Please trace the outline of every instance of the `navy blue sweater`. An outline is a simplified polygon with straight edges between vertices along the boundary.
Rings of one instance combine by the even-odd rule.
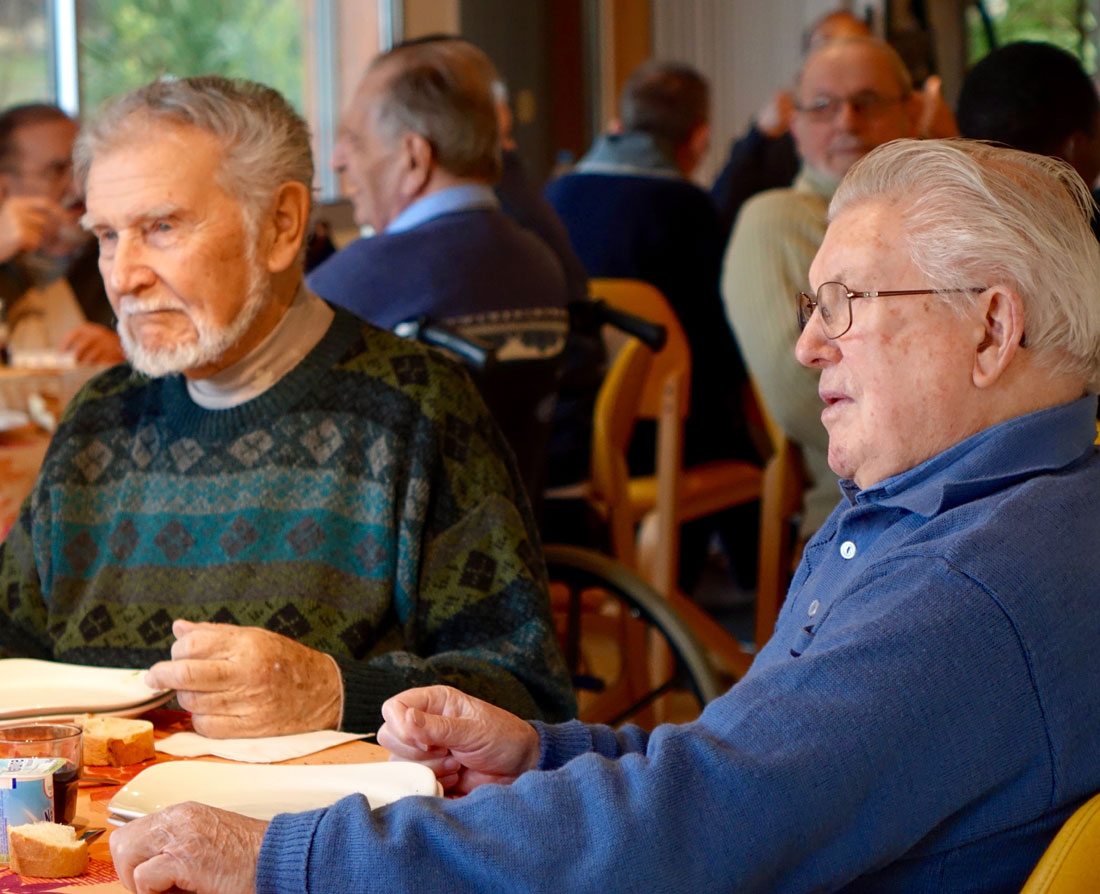
[[[317,267],[308,277],[309,287],[326,300],[347,309],[379,327],[390,328],[407,319],[428,316],[439,319],[487,311],[542,307],[564,307],[568,297],[560,262],[541,240],[496,209],[472,209],[442,215],[405,232],[381,234],[354,242]]]

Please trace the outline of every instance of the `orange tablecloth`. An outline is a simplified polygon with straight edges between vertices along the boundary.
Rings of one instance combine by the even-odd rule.
[[[0,434],[0,542],[17,517],[19,508],[23,500],[31,490],[48,445],[50,435],[33,425]]]
[[[87,873],[77,878],[48,880],[17,876],[0,863],[0,894],[11,892],[33,892],[39,894],[119,894],[127,891],[118,880],[111,859],[108,841],[113,826],[107,823],[108,803],[118,790],[117,785],[94,785],[80,788],[75,825],[79,833],[88,828],[106,828],[89,846],[90,858]],[[386,760],[389,753],[379,746],[361,741],[355,741],[304,757],[283,762],[287,764],[324,764],[365,763]],[[190,728],[187,715],[178,711],[156,710],[144,715],[155,723],[158,738]],[[142,770],[156,762],[182,759],[159,753],[156,760],[118,769],[95,767],[85,769],[85,774],[127,782]],[[233,763],[205,755],[202,760]]]

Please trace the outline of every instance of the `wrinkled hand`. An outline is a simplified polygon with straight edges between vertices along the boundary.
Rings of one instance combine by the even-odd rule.
[[[65,218],[65,213],[59,204],[45,197],[11,196],[0,207],[0,262],[4,262],[21,253],[36,251],[45,240]]]
[[[276,633],[259,628],[209,623],[194,623],[180,619],[173,623],[173,632],[177,638],[171,649],[172,660],[156,663],[146,675],[146,684],[155,689],[176,689],[179,706],[192,713],[192,725],[199,734],[215,738],[270,736],[333,728],[338,725],[343,688],[339,670],[331,657]]]
[[[113,831],[109,841],[112,858],[119,878],[125,887],[140,894],[178,890],[206,894],[254,894],[257,861],[267,826],[265,822],[193,802],[168,807],[157,813],[136,819]]]
[[[72,354],[80,364],[119,364],[125,359],[118,334],[110,328],[95,323],[85,322],[72,331],[65,337],[60,346],[60,352],[68,354]]]
[[[381,708],[385,722],[378,732],[377,741],[391,752],[391,759],[414,761],[431,767],[445,791],[464,794],[485,783],[509,783],[523,773],[538,766],[539,737],[532,726],[509,712],[448,686],[438,685],[407,690],[387,700]]]
[[[762,133],[773,140],[787,133],[794,110],[794,97],[789,91],[779,90],[770,99],[758,112],[755,118],[756,127]]]

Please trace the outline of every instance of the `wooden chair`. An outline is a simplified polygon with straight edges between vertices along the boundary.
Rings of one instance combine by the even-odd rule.
[[[1062,827],[1049,846],[1024,885],[1021,894],[1090,894],[1100,889],[1100,795],[1096,795],[1075,811]]]
[[[624,563],[639,570],[688,622],[695,634],[729,672],[740,677],[747,669],[755,649],[744,650],[721,626],[678,590],[679,534],[682,524],[752,500],[762,499],[760,590],[755,630],[756,648],[770,638],[790,570],[790,519],[801,499],[798,454],[774,426],[774,454],[766,468],[742,461],[719,460],[688,467],[683,464],[683,430],[690,400],[691,352],[679,320],[658,289],[637,280],[594,279],[590,286],[592,295],[615,307],[662,324],[669,332],[665,347],[654,355],[644,382],[627,382],[607,376],[597,404],[589,495],[612,529],[612,552]],[[654,475],[630,478],[625,456],[630,430],[623,420],[633,407],[635,419],[654,419],[658,428]],[[747,412],[757,413],[756,406],[747,406]]]

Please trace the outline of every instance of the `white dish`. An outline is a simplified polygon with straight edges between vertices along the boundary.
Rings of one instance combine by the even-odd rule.
[[[24,412],[17,410],[0,407],[0,432],[11,430],[23,427],[30,423],[30,417]]]
[[[152,689],[144,684],[145,669],[124,669],[83,666],[31,659],[0,659],[0,720],[52,715],[57,716],[85,713],[110,713],[131,709],[147,710],[168,700],[172,692]]]
[[[197,760],[160,763],[144,770],[117,792],[109,804],[109,820],[117,825],[180,802],[195,801],[267,821],[280,813],[305,811],[328,806],[349,794],[360,793],[366,796],[372,809],[410,795],[440,796],[442,791],[432,771],[419,764],[400,762],[334,765],[283,765],[231,764]]]
[[[106,710],[71,710],[58,713],[46,713],[23,716],[14,719],[0,717],[1,722],[11,722],[16,719],[20,721],[37,721],[70,722],[87,714],[125,718],[134,718],[163,705],[174,697],[176,691],[172,690],[164,693],[148,701],[135,705]]]

